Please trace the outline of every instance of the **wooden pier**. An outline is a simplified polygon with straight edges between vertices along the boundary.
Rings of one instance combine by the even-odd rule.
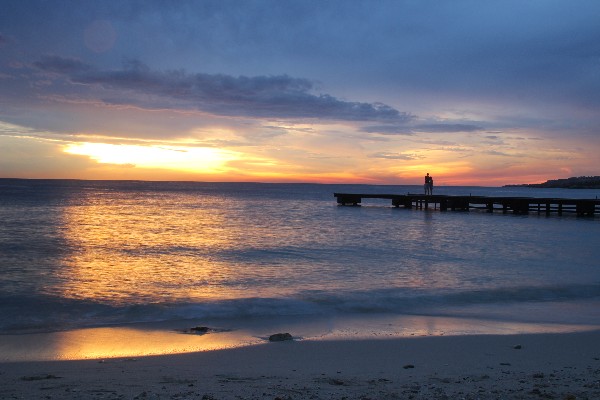
[[[537,198],[527,197],[507,197],[467,196],[409,194],[404,195],[394,194],[364,194],[334,193],[338,204],[356,206],[362,203],[363,199],[389,199],[394,207],[425,209],[431,208],[443,211],[468,211],[472,209],[479,209],[489,212],[500,211],[504,213],[511,212],[515,214],[527,214],[531,212],[548,215],[554,213],[561,215],[565,213],[574,213],[580,216],[591,216],[600,211],[600,200],[596,199]]]

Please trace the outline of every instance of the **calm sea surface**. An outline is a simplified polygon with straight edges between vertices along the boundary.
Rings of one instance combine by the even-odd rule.
[[[103,181],[6,180],[0,180],[0,333],[7,335],[129,324],[135,322],[165,322],[178,320],[219,321],[222,327],[243,319],[264,318],[389,315],[421,315],[515,321],[526,323],[600,325],[600,218],[532,214],[524,216],[498,213],[409,210],[391,207],[389,201],[367,200],[362,207],[337,207],[333,192],[421,193],[421,186],[401,186]],[[511,188],[440,187],[435,194],[461,194],[596,198],[600,191]]]

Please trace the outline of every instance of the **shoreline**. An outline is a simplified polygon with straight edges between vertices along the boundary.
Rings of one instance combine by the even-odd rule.
[[[600,398],[600,330],[586,332],[501,335],[466,335],[357,340],[309,340],[268,343],[230,349],[147,357],[58,361],[0,363],[0,398],[142,398],[179,399],[183,398],[222,399],[266,399],[379,398],[444,399],[448,398],[483,399],[571,399]]]
[[[276,333],[290,333],[296,342],[309,341],[350,341],[448,336],[502,335],[568,333],[600,330],[600,325],[594,320],[588,318],[590,324],[573,323],[529,322],[493,318],[485,319],[473,317],[378,314],[350,314],[333,316],[293,316],[274,318],[252,318],[237,320],[185,320],[85,328],[43,333],[2,334],[0,342],[0,363],[124,358],[181,354],[248,347],[268,343],[269,336]],[[199,333],[191,328],[203,326],[208,331]]]

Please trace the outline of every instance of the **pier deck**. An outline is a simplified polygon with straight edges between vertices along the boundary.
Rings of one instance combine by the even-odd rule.
[[[600,200],[596,199],[537,198],[529,197],[504,197],[440,195],[408,194],[403,195],[397,194],[370,194],[334,193],[339,205],[352,205],[356,206],[362,203],[363,199],[389,199],[394,207],[399,207],[425,209],[432,208],[444,211],[450,210],[455,211],[467,211],[471,209],[481,209],[489,212],[500,211],[504,213],[511,212],[517,214],[526,214],[533,212],[549,214],[554,213],[561,215],[565,213],[575,213],[581,216],[591,216],[600,211]]]

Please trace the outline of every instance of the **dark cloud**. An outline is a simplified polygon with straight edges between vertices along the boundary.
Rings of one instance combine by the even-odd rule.
[[[39,61],[34,63],[34,66],[45,71],[58,74],[71,75],[69,74],[79,75],[92,69],[89,65],[77,59],[64,57],[52,56],[48,56]]]
[[[402,135],[409,136],[414,135],[417,133],[448,133],[471,132],[477,132],[485,129],[477,125],[465,124],[437,124],[433,123],[429,124],[420,124],[416,125],[406,124],[415,117],[406,114],[405,123],[400,125],[396,124],[383,125],[365,126],[360,129],[361,132],[374,133],[385,135]]]
[[[443,133],[473,132],[481,131],[485,129],[477,125],[464,124],[424,124],[420,125],[416,125],[413,129],[420,132]]]
[[[306,79],[294,78],[287,75],[250,77],[200,73],[190,74],[182,70],[161,72],[152,70],[139,61],[131,61],[121,70],[101,71],[76,59],[53,56],[48,56],[35,63],[36,67],[44,71],[65,76],[72,83],[99,87],[115,90],[133,91],[138,94],[154,96],[159,101],[164,100],[163,106],[168,109],[174,101],[181,105],[218,115],[281,118],[319,118],[337,120],[364,121],[405,121],[410,119],[409,115],[382,103],[351,102],[340,100],[328,94],[313,94],[313,83]]]

